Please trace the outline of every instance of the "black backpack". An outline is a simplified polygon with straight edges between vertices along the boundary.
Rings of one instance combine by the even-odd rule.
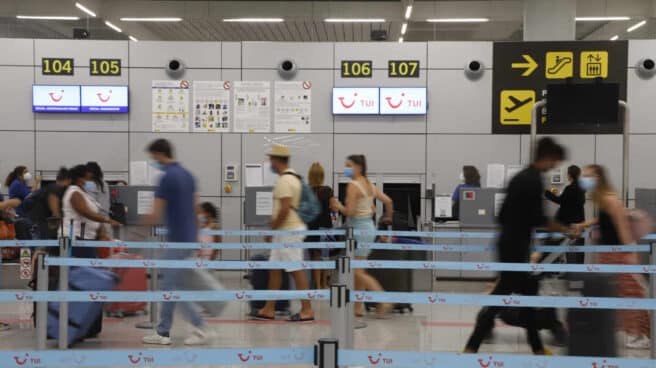
[[[48,192],[45,188],[41,188],[27,196],[22,203],[22,207],[29,218],[35,223],[45,221],[50,217],[50,210],[48,206],[48,199],[47,201]]]

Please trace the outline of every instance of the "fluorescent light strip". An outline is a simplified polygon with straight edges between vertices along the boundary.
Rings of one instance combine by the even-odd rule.
[[[611,37],[610,40],[613,41],[618,40],[619,38],[619,36],[617,35],[615,35]]]
[[[403,43],[404,39],[403,37],[399,37],[398,42],[399,43]]]
[[[334,23],[381,23],[385,22],[385,19],[379,18],[328,18],[324,19],[325,22]]]
[[[242,22],[261,23],[277,23],[284,22],[284,18],[227,18],[222,20],[224,21],[222,22]]]
[[[117,32],[121,33],[122,31],[122,29],[120,28],[108,21],[105,21],[105,25],[106,25],[111,28]]]
[[[96,13],[87,8],[78,2],[76,2],[75,5],[76,7],[92,17],[96,17]]]
[[[403,23],[401,30],[401,34],[404,35],[405,35],[405,34],[407,30],[407,25],[408,25],[407,23]]]
[[[627,32],[632,32],[637,29],[645,25],[648,22],[645,20],[642,21],[632,26],[627,29]]]
[[[433,19],[428,19],[425,21],[432,23],[478,23],[489,22],[489,18],[435,18]]]
[[[131,41],[138,42],[138,39],[135,37],[131,35],[129,35],[129,38]]]
[[[17,15],[16,17],[17,19],[36,20],[69,20],[73,21],[81,19],[80,18],[76,16],[42,16],[22,15]]]
[[[589,21],[623,21],[630,20],[631,18],[627,16],[602,16],[598,17],[576,17],[575,20],[578,21],[584,22]]]
[[[412,5],[408,5],[406,8],[405,13],[405,18],[406,20],[410,18],[412,13],[413,7]]]
[[[178,22],[182,21],[182,18],[176,17],[154,17],[150,18],[146,17],[124,17],[119,19],[122,21],[129,22]]]

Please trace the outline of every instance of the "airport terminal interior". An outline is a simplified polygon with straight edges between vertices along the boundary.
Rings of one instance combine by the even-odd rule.
[[[368,1],[0,0],[0,250],[0,367],[247,367],[304,367],[637,368],[656,367],[656,342],[650,332],[656,325],[656,173],[653,160],[656,152],[656,0],[374,0]]]

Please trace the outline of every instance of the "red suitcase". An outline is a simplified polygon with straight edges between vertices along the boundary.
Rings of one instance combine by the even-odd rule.
[[[146,269],[142,268],[117,268],[113,270],[119,277],[119,281],[114,291],[148,291],[148,285],[146,273]],[[122,317],[128,315],[133,315],[141,312],[145,313],[147,306],[147,302],[115,302],[106,304],[106,310],[108,315],[118,317]],[[119,253],[112,256],[112,258],[119,259],[143,259],[142,256],[123,253]]]

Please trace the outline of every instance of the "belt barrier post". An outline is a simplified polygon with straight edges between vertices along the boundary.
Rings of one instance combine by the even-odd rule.
[[[349,291],[345,284],[335,284],[331,285],[330,302],[331,337],[341,342],[345,348],[352,348],[353,344],[353,334],[352,321],[353,315],[352,308],[347,307],[352,303],[349,303]]]
[[[143,329],[153,329],[156,327],[159,315],[158,308],[159,306],[157,302],[149,302],[149,317],[148,321],[140,322],[135,325],[136,328]],[[155,267],[149,270],[150,279],[149,280],[149,290],[154,291],[158,290],[158,277],[159,279],[158,271]],[[158,240],[163,240],[161,235],[158,226],[153,226],[151,230],[151,237],[152,237]]]
[[[338,368],[338,340],[333,338],[323,338],[318,340],[318,344],[315,348],[315,366],[318,366],[320,368]]]
[[[37,350],[46,350],[47,332],[47,310],[48,302],[46,301],[36,302],[36,324],[37,346]],[[49,270],[48,266],[44,264],[44,254],[39,254],[37,258],[37,280],[36,291],[48,291],[49,279]]]
[[[60,306],[59,315],[59,330],[58,349],[68,349],[68,302],[63,301],[58,305]],[[68,273],[68,266],[62,265],[59,269],[59,291],[64,292],[68,291],[69,276]],[[68,257],[71,244],[71,238],[64,236],[59,239],[59,257]],[[73,226],[71,221],[71,227]]]
[[[651,340],[650,338],[651,346],[651,350],[650,354],[652,360],[656,358],[656,340],[654,336],[654,331],[656,331],[656,311],[652,310],[650,314],[651,315],[650,322]],[[650,297],[655,299],[656,295],[656,274],[649,274],[650,286]],[[651,248],[650,253],[650,265],[656,265],[656,243],[653,242],[649,244]]]

